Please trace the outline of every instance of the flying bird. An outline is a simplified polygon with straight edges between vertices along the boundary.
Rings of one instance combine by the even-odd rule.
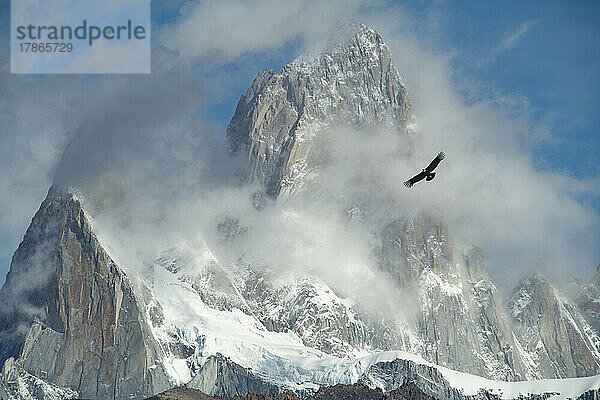
[[[446,156],[444,152],[440,151],[437,156],[433,159],[429,165],[419,173],[408,180],[404,182],[404,185],[409,188],[413,186],[416,183],[424,179],[427,181],[433,180],[436,174],[434,170],[439,164]]]

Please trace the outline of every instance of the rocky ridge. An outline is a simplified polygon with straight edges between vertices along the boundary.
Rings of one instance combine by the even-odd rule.
[[[366,386],[360,384],[346,385],[339,384],[331,387],[322,388],[313,395],[306,399],[313,400],[349,400],[353,399],[370,400],[434,400],[431,397],[423,393],[417,386],[410,382],[392,391],[385,393],[377,389],[371,389]],[[199,391],[185,387],[177,387],[151,397],[146,400],[205,400],[216,399],[223,400],[223,397],[209,396]],[[250,392],[245,396],[235,396],[234,399],[239,400],[301,400],[295,393],[288,392],[277,394],[265,394],[257,392]]]
[[[531,355],[536,366],[551,377],[562,378],[586,375],[599,371],[600,359],[599,347],[600,341],[597,333],[588,323],[579,308],[540,276],[533,276],[522,281],[515,290],[507,305],[511,315],[515,332],[521,339],[521,343],[527,353]]]

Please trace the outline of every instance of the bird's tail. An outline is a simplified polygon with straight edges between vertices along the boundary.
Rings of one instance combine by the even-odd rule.
[[[446,155],[443,151],[441,151],[439,152],[437,157],[441,160],[445,159]]]
[[[403,184],[407,187],[409,188],[412,187],[412,183],[409,181],[405,181]]]

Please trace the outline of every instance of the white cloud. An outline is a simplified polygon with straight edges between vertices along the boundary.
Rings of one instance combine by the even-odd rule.
[[[536,19],[531,19],[524,22],[506,36],[497,47],[498,50],[507,50],[511,48],[525,35],[536,25],[540,22]]]
[[[237,58],[251,53],[274,52],[279,50],[288,42],[295,39],[308,43],[313,43],[329,36],[336,28],[338,24],[358,15],[360,10],[370,3],[362,0],[336,1],[322,1],[310,0],[294,1],[260,0],[243,1],[235,0],[225,0],[220,2],[206,1],[188,3],[182,7],[179,18],[174,25],[161,31],[159,41],[165,47],[178,53],[178,61],[187,64],[197,62],[213,65],[230,62]]]
[[[522,23],[505,35],[498,44],[491,48],[490,52],[477,60],[475,64],[476,66],[480,66],[492,63],[498,57],[500,53],[507,51],[513,48],[517,43],[520,40],[533,28],[541,21],[535,19],[531,19]]]
[[[422,49],[415,38],[395,36],[392,31],[386,35],[415,105],[422,137],[420,159],[424,162],[442,148],[449,154],[434,184],[419,188],[420,194],[413,193],[423,205],[439,209],[450,225],[454,234],[466,242],[481,246],[489,258],[494,275],[500,284],[512,283],[523,274],[541,267],[556,278],[563,278],[571,273],[587,279],[598,262],[600,255],[597,249],[599,218],[597,213],[579,203],[573,194],[588,191],[593,182],[537,169],[533,161],[533,146],[543,139],[549,127],[544,119],[537,125],[532,122],[528,101],[484,96],[478,101],[466,103],[460,95],[456,71],[451,68],[451,57]]]

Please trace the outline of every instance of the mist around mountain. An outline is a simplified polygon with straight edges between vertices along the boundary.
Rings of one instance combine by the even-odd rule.
[[[16,398],[144,398],[184,383],[211,396],[245,396],[252,392],[271,394],[290,391],[302,396],[318,395],[320,387],[357,383],[391,392],[410,382],[432,398],[543,398],[557,392],[556,398],[575,397],[600,386],[599,288],[597,280],[563,282],[538,275],[524,278],[508,297],[499,292],[484,249],[466,240],[475,233],[492,231],[487,237],[499,239],[510,232],[495,231],[488,213],[477,212],[495,205],[473,203],[471,185],[482,185],[488,177],[485,171],[465,183],[465,168],[450,150],[436,180],[408,190],[400,183],[428,157],[431,146],[388,46],[377,32],[363,25],[350,25],[316,51],[293,60],[279,72],[263,69],[241,97],[223,141],[197,134],[191,121],[174,121],[168,128],[185,133],[174,142],[154,129],[152,120],[168,118],[168,108],[148,118],[113,120],[116,132],[110,136],[118,148],[118,133],[135,129],[146,157],[126,157],[128,153],[103,153],[90,160],[83,172],[70,169],[96,140],[85,132],[70,143],[51,187],[13,257],[10,271],[0,293],[0,360],[3,364],[0,393]],[[553,257],[565,259],[563,247],[547,250]],[[540,220],[538,230],[561,222]],[[505,190],[505,176],[498,176],[498,190]],[[514,231],[515,236],[527,239],[529,232]]]

